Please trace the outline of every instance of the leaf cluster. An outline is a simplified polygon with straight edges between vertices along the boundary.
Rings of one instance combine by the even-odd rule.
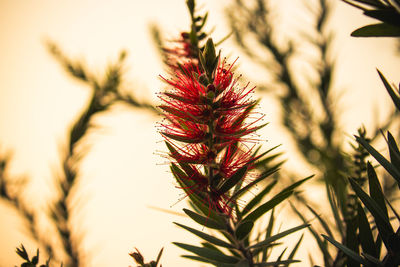
[[[351,242],[341,243],[328,236],[323,237],[342,251],[347,257],[347,266],[353,267],[360,266],[383,266],[388,267],[400,265],[400,227],[395,231],[389,211],[389,207],[396,218],[398,225],[400,222],[400,217],[390,201],[386,198],[376,172],[371,163],[367,163],[367,176],[369,192],[365,192],[358,180],[350,177],[349,182],[357,197],[357,211],[353,221],[351,231],[353,237]],[[364,136],[360,135],[355,137],[357,142],[381,165],[400,188],[400,152],[396,141],[392,134],[388,131],[386,141],[390,159],[386,158],[372,146]],[[400,110],[400,98],[398,94],[398,90],[389,84],[384,76],[378,71],[380,77],[385,87],[397,109]],[[384,245],[386,252],[382,258],[382,245]],[[368,217],[369,213],[373,219],[373,223],[369,221]]]
[[[400,1],[398,0],[342,0],[345,2],[364,11],[363,14],[369,17],[380,21],[380,23],[372,24],[364,26],[352,32],[351,36],[358,37],[400,37]]]
[[[16,253],[26,262],[24,262],[19,266],[24,267],[34,267],[38,266],[39,262],[39,249],[37,249],[36,254],[36,255],[31,258],[31,260],[24,246],[21,243],[21,247],[16,249]],[[45,264],[39,265],[39,267],[50,267],[50,257],[46,262]],[[61,263],[61,267],[63,266]]]

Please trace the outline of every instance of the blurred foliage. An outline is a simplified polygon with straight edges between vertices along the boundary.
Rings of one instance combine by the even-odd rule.
[[[58,238],[62,245],[62,250],[55,244],[54,240],[49,240],[49,235],[41,232],[36,218],[37,214],[30,209],[23,199],[23,186],[16,183],[15,179],[5,175],[8,160],[7,156],[1,159],[0,172],[0,197],[7,201],[18,210],[27,223],[31,236],[37,241],[39,246],[45,248],[46,253],[53,256],[57,262],[62,262],[67,266],[82,266],[85,254],[81,244],[82,234],[77,234],[77,225],[71,224],[71,215],[74,208],[71,203],[79,174],[79,163],[86,151],[87,145],[83,149],[82,140],[93,127],[92,118],[97,115],[106,111],[115,103],[125,103],[132,107],[146,110],[153,114],[158,114],[157,109],[151,104],[139,101],[130,93],[122,90],[123,70],[126,52],[122,50],[117,61],[107,67],[103,77],[97,77],[91,73],[81,60],[71,60],[63,53],[57,45],[52,42],[47,42],[49,51],[71,76],[88,85],[91,91],[91,95],[83,111],[71,125],[64,155],[61,155],[62,175],[56,179],[59,193],[56,200],[50,206],[50,222],[56,229]]]

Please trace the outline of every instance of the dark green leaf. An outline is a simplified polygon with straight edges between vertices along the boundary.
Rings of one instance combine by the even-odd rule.
[[[368,143],[364,138],[357,136],[356,135],[356,140],[384,167],[393,177],[393,178],[397,180],[398,183],[400,183],[400,171],[394,166],[385,158]]]
[[[204,215],[213,219],[219,222],[224,222],[224,220],[219,213],[212,209],[207,205],[204,203],[207,203],[205,199],[203,199],[200,195],[190,191],[189,188],[191,188],[193,181],[191,181],[187,179],[183,179],[182,174],[183,176],[185,175],[181,169],[179,167],[172,163],[170,167],[173,174],[178,182],[182,188],[186,193],[190,199],[193,205],[195,205]]]
[[[391,24],[395,26],[400,26],[400,13],[396,12],[395,9],[385,8],[387,9],[369,10],[365,11],[364,13],[365,15],[379,20],[386,23]]]
[[[180,247],[197,255],[204,258],[209,259],[213,261],[219,262],[223,264],[226,263],[231,264],[235,264],[240,261],[239,260],[238,258],[231,256],[226,255],[212,249],[201,247],[194,246],[187,244],[175,242],[172,243],[179,247]]]
[[[377,70],[380,77],[384,85],[390,96],[398,111],[400,111],[400,99],[395,89],[393,89],[384,76],[379,70]]]
[[[311,226],[308,229],[313,236],[317,243],[321,252],[322,252],[324,258],[324,262],[326,263],[334,261],[333,260],[328,250],[327,246],[326,241],[322,240],[316,230]],[[304,223],[308,223],[308,222],[301,212],[291,203],[290,204],[293,210],[303,222]]]
[[[377,24],[373,24],[362,27],[356,30],[351,33],[351,36],[356,37],[400,37],[400,27],[391,24],[385,23],[379,23]]]
[[[307,208],[315,215],[313,216],[316,216],[318,220],[328,235],[329,236],[332,238],[333,238],[333,235],[331,231],[327,222],[315,211],[312,207],[307,204],[306,203]]]
[[[251,221],[244,221],[240,223],[235,231],[235,236],[236,236],[238,240],[242,240],[248,236],[252,229],[254,225],[255,224]]]
[[[303,179],[298,181],[287,187],[278,194],[282,194],[285,193],[289,191],[293,191],[302,184],[306,181],[312,178],[315,175],[310,175],[312,176],[309,176]]]
[[[156,265],[157,267],[159,263],[162,255],[163,251],[164,248],[162,248],[158,254],[156,261]]]
[[[288,255],[288,260],[292,260],[300,245],[304,236],[304,235],[303,233],[292,250],[289,256]]]
[[[241,180],[245,177],[247,170],[247,166],[243,166],[243,167],[236,171],[232,176],[225,180],[218,190],[219,193],[222,194],[226,193],[229,190],[233,187]]]
[[[367,253],[371,255],[376,257],[377,256],[377,252],[371,228],[370,227],[369,222],[365,213],[363,209],[360,204],[361,203],[357,203],[357,216],[359,228],[359,237],[361,246],[364,253]]]
[[[375,201],[383,212],[387,221],[389,221],[389,218],[387,208],[385,204],[385,198],[379,181],[375,171],[372,165],[368,162],[367,165],[367,169],[369,185],[369,190],[371,198]]]
[[[217,246],[219,246],[228,248],[232,248],[234,247],[230,244],[213,236],[207,234],[201,231],[199,231],[190,227],[174,222],[177,225],[196,235],[201,238]]]
[[[270,245],[273,242],[290,234],[300,230],[309,226],[311,225],[309,224],[302,224],[304,225],[297,226],[287,230],[279,233],[270,237],[269,237],[262,241],[256,244],[250,246],[249,248],[254,248],[266,246]]]
[[[353,189],[357,195],[371,213],[375,220],[376,225],[379,230],[379,232],[385,244],[388,245],[387,241],[388,241],[389,236],[390,236],[395,233],[394,232],[392,227],[389,221],[385,215],[385,214],[376,202],[364,192],[361,188],[353,179],[349,179],[349,181]]]
[[[255,221],[270,210],[272,209],[290,196],[292,195],[293,191],[288,191],[284,193],[281,192],[273,198],[260,206],[253,211],[249,214],[242,220],[247,221]]]
[[[281,265],[286,266],[290,264],[300,262],[299,260],[283,260],[281,261],[268,262],[256,263],[255,262],[254,267],[262,267],[273,266],[277,266]]]
[[[265,187],[262,191],[256,194],[255,197],[250,200],[247,205],[243,208],[242,212],[242,216],[246,214],[262,200],[265,195],[269,193],[276,184],[278,180],[274,180],[266,186]]]
[[[236,199],[240,197],[243,193],[247,192],[251,187],[262,181],[271,175],[278,171],[280,165],[278,166],[277,164],[277,166],[266,171],[260,174],[256,179],[240,189],[241,190],[236,191],[231,197],[232,199]]]
[[[370,264],[365,259],[360,256],[355,252],[343,245],[331,238],[325,235],[322,235],[322,236],[348,256],[357,262],[364,265],[365,266],[370,266]]]
[[[356,220],[353,218],[349,219],[349,218],[345,220],[346,228],[346,239],[345,243],[348,248],[358,254],[359,252],[359,245],[357,236],[356,232],[357,232]],[[347,262],[347,267],[360,267],[360,263],[350,257],[348,257]]]
[[[187,209],[183,209],[184,212],[192,219],[201,225],[202,225],[209,228],[219,230],[224,230],[225,228],[225,226],[221,223],[210,218],[208,218],[192,211]]]
[[[392,165],[396,166],[400,166],[400,152],[398,148],[397,143],[389,131],[387,134],[390,157]]]
[[[248,267],[250,266],[248,261],[245,259],[242,260],[235,265],[235,267]]]
[[[183,258],[185,258],[202,262],[206,263],[211,264],[218,267],[235,267],[235,264],[226,264],[218,262],[212,260],[197,256],[191,255],[182,255]]]

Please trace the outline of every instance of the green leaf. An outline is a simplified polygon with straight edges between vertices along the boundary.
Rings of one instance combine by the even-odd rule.
[[[298,249],[303,239],[304,235],[303,233],[292,250],[289,256],[288,257],[289,260],[291,260],[295,257],[294,256]]]
[[[398,183],[400,183],[400,171],[384,157],[369,144],[364,138],[357,136],[356,137],[356,141],[362,145],[381,165],[385,168],[385,170],[389,172]]]
[[[265,187],[262,191],[256,194],[255,197],[250,200],[247,205],[243,208],[242,212],[242,216],[246,214],[262,200],[265,195],[269,193],[276,184],[278,180],[274,180],[266,186]]]
[[[312,207],[307,204],[306,203],[306,207],[315,215],[313,216],[316,216],[321,225],[324,229],[328,235],[329,236],[333,238],[333,235],[327,222],[315,211]]]
[[[164,248],[161,248],[160,252],[158,254],[156,261],[156,265],[157,267],[159,263],[162,255],[163,251]]]
[[[191,15],[193,15],[195,10],[195,0],[187,0],[186,3],[188,8]]]
[[[369,185],[369,190],[371,198],[375,201],[383,212],[387,221],[389,221],[389,218],[387,208],[385,203],[385,199],[384,194],[377,176],[375,171],[372,165],[368,162],[367,165],[367,170]]]
[[[191,252],[201,257],[224,264],[225,263],[231,264],[235,264],[241,260],[235,257],[226,255],[212,249],[201,247],[194,246],[187,244],[177,242],[173,242],[173,244],[181,248]]]
[[[240,189],[241,190],[236,191],[231,197],[232,199],[236,199],[240,197],[243,193],[247,192],[250,188],[258,183],[259,183],[271,175],[278,171],[280,164],[275,167],[268,170],[260,174],[256,179]]]
[[[269,237],[262,241],[256,244],[250,246],[249,248],[256,248],[270,245],[273,242],[290,234],[310,226],[310,224],[302,224],[304,225],[297,226],[287,230],[279,233],[270,237]]]
[[[363,252],[371,255],[375,257],[379,256],[378,255],[375,245],[375,244],[371,228],[370,227],[369,222],[365,213],[362,207],[361,207],[360,203],[357,203],[357,217],[359,229],[359,236],[360,242]]]
[[[178,182],[182,188],[186,193],[190,199],[193,205],[201,211],[204,215],[222,223],[224,222],[224,218],[220,217],[223,215],[218,213],[205,204],[207,200],[204,200],[202,196],[201,196],[195,192],[192,192],[188,189],[193,186],[193,181],[191,181],[187,179],[183,179],[184,174],[183,172],[179,167],[172,163],[170,167],[173,174]]]
[[[290,264],[300,262],[299,260],[283,260],[279,261],[269,262],[256,263],[255,262],[254,267],[261,267],[274,266],[278,266],[283,265],[281,266],[286,266]]]
[[[400,27],[391,24],[385,23],[379,23],[377,24],[373,24],[362,27],[356,30],[351,33],[351,36],[356,37],[400,37]]]
[[[298,181],[287,187],[278,194],[282,194],[285,193],[289,191],[293,191],[302,184],[313,177],[315,175],[310,175],[312,176],[309,176],[303,179]]]
[[[371,266],[368,261],[367,261],[356,253],[350,249],[343,245],[331,238],[325,235],[322,235],[323,237],[331,243],[338,248],[344,253],[351,258],[357,262],[364,265],[365,266]]]
[[[386,246],[387,244],[388,246],[388,237],[395,233],[394,232],[392,227],[387,217],[386,217],[384,212],[374,200],[365,193],[357,183],[353,179],[349,179],[351,186],[357,195],[371,213],[375,220],[376,225],[383,240]]]
[[[248,267],[250,266],[248,261],[245,259],[244,259],[240,261],[234,266],[237,267]]]
[[[184,212],[192,219],[196,222],[208,228],[219,230],[225,230],[225,226],[221,223],[210,218],[208,218],[192,211],[187,209],[183,209]]]
[[[357,229],[355,217],[350,219],[346,219],[345,221],[346,227],[346,239],[345,243],[348,248],[358,254],[359,252],[359,244],[356,232],[357,232]],[[347,262],[347,267],[360,267],[360,264],[356,261],[350,257],[348,257]]]
[[[218,188],[218,192],[221,194],[223,194],[225,193],[233,187],[241,180],[243,179],[246,174],[247,170],[247,166],[243,166],[232,175],[232,176],[225,180],[223,184]]]
[[[400,166],[400,152],[398,148],[397,144],[391,133],[388,131],[387,135],[388,141],[389,150],[391,163],[395,166]]]
[[[365,15],[379,20],[386,23],[391,24],[395,26],[400,26],[400,14],[393,9],[388,8],[386,9],[370,10],[366,10],[364,13]]]
[[[235,231],[235,236],[236,236],[238,240],[242,240],[247,237],[253,228],[254,224],[252,221],[245,221],[240,223]]]
[[[219,246],[229,248],[233,248],[235,247],[228,243],[213,236],[207,234],[201,231],[199,231],[190,227],[174,222],[174,223],[180,227],[185,229],[186,230],[211,243],[217,246]]]
[[[191,255],[182,255],[183,258],[185,258],[202,262],[215,265],[215,266],[220,267],[235,267],[235,264],[225,264],[218,262],[205,258],[197,256]]]
[[[396,95],[396,90],[391,87],[391,86],[388,82],[383,74],[378,70],[377,70],[380,77],[387,91],[392,99],[392,100],[396,107],[399,112],[400,110],[400,99],[398,95],[397,93]]]
[[[288,192],[278,194],[270,200],[260,206],[253,211],[249,214],[242,220],[246,221],[255,221],[270,210],[272,209],[290,196],[292,195],[293,191],[286,191]]]
[[[333,261],[333,260],[328,250],[326,241],[323,241],[315,229],[311,226],[308,229],[313,236],[317,243],[321,252],[322,252],[324,259],[325,265],[328,265],[326,264]],[[292,203],[290,203],[291,206],[293,210],[303,222],[303,223],[307,223],[308,222],[301,212],[296,209]]]

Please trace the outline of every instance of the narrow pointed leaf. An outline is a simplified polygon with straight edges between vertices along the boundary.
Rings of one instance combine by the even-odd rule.
[[[241,180],[245,177],[247,170],[247,166],[243,166],[243,167],[236,171],[232,176],[225,180],[225,181],[218,190],[219,193],[223,194],[225,193],[233,187]]]
[[[400,166],[400,152],[398,148],[397,144],[395,140],[390,132],[387,133],[387,134],[389,150],[390,154],[391,163],[395,166]]]
[[[183,209],[184,212],[192,219],[201,225],[202,225],[208,228],[219,230],[224,230],[225,228],[225,226],[221,223],[210,218],[208,218],[204,216],[187,209]]]
[[[317,243],[319,248],[323,255],[324,261],[326,263],[331,262],[333,261],[332,257],[329,252],[327,246],[326,241],[322,240],[321,238],[315,229],[311,226],[307,228],[313,236]],[[304,223],[308,223],[308,222],[301,212],[296,209],[292,203],[291,206],[293,210],[303,222]]]
[[[230,244],[213,236],[207,234],[203,232],[192,228],[175,222],[174,223],[180,227],[185,229],[186,230],[211,243],[217,246],[219,246],[228,248],[232,248],[234,247]]]
[[[281,193],[257,208],[249,214],[242,220],[246,221],[255,221],[270,210],[272,209],[290,196],[292,195],[293,191],[286,191],[288,192]]]
[[[259,204],[263,197],[269,193],[276,184],[278,180],[274,180],[266,186],[265,187],[262,191],[256,194],[255,197],[250,200],[247,205],[243,208],[242,213],[242,215],[246,215],[250,210],[258,204]]]
[[[164,248],[162,248],[159,253],[156,260],[156,266],[158,266],[158,264],[160,261],[163,251]]]
[[[391,24],[385,23],[379,23],[377,24],[371,24],[360,28],[356,30],[351,33],[351,36],[356,37],[400,37],[400,27]]]
[[[202,257],[191,255],[182,255],[183,258],[185,258],[202,262],[214,265],[214,266],[223,267],[235,267],[235,264],[226,264],[215,261]]]
[[[249,248],[254,248],[266,246],[270,245],[273,242],[290,234],[300,230],[309,226],[311,225],[309,224],[302,224],[304,225],[297,226],[287,230],[279,233],[268,238],[256,244],[250,246]]]
[[[234,193],[231,198],[233,199],[237,199],[239,197],[245,192],[246,192],[253,186],[262,181],[271,175],[278,171],[279,168],[281,164],[280,165],[270,169],[268,171],[264,172],[258,176],[255,180],[251,182]]]
[[[171,164],[171,170],[176,179],[182,188],[186,193],[190,199],[193,205],[194,205],[205,215],[219,222],[224,222],[224,220],[219,213],[218,213],[210,207],[205,205],[205,201],[200,195],[196,195],[193,191],[192,193],[189,189],[192,185],[192,181],[190,181],[186,179],[182,179],[182,175],[184,175],[183,171],[177,166],[175,164]]]
[[[359,237],[361,246],[364,253],[367,253],[375,257],[377,256],[377,252],[371,228],[370,227],[369,222],[365,213],[363,209],[360,204],[361,203],[357,203],[357,217],[359,228]]]
[[[371,213],[375,220],[376,226],[378,227],[380,235],[381,235],[385,245],[387,245],[388,239],[394,232],[392,227],[389,221],[385,215],[385,214],[376,202],[364,192],[361,188],[353,179],[349,179],[349,181],[353,189],[357,195],[363,203]]]
[[[303,239],[304,235],[303,233],[292,250],[289,256],[288,255],[288,260],[292,260],[294,258],[295,254],[300,246],[301,243]]]
[[[306,203],[307,208],[314,214],[314,217],[315,215],[322,226],[323,228],[330,237],[333,238],[333,235],[327,222],[315,211],[312,207],[307,204]]]
[[[276,266],[286,266],[293,263],[297,263],[301,261],[298,260],[283,260],[279,261],[269,262],[256,263],[255,262],[254,267],[259,267]]]
[[[398,111],[400,111],[400,98],[396,92],[396,90],[394,90],[388,82],[383,74],[378,70],[377,70],[380,77],[384,85],[390,96]]]
[[[201,257],[214,261],[222,263],[235,264],[239,261],[239,259],[235,257],[226,255],[214,250],[207,248],[194,246],[187,244],[175,242],[173,242],[173,244],[181,248],[191,252]]]
[[[367,170],[369,185],[369,189],[371,198],[375,201],[383,212],[387,221],[389,221],[389,218],[387,208],[385,202],[385,198],[379,181],[375,171],[372,165],[368,162],[367,165]]]
[[[365,11],[364,13],[365,15],[379,20],[383,22],[397,26],[400,26],[400,15],[399,13],[394,10],[396,9],[385,8],[387,9],[369,10]]]
[[[252,221],[243,221],[245,222],[241,222],[235,231],[235,236],[236,236],[238,240],[242,240],[247,237],[253,228],[254,224]]]
[[[364,265],[365,266],[370,266],[370,264],[366,260],[356,253],[350,249],[345,246],[341,244],[335,240],[325,235],[322,235],[323,237],[331,243],[338,248],[344,253],[351,258],[357,262]]]
[[[364,138],[356,136],[356,140],[385,168],[385,170],[389,172],[398,183],[400,183],[400,171],[394,166],[384,157],[369,144]]]

